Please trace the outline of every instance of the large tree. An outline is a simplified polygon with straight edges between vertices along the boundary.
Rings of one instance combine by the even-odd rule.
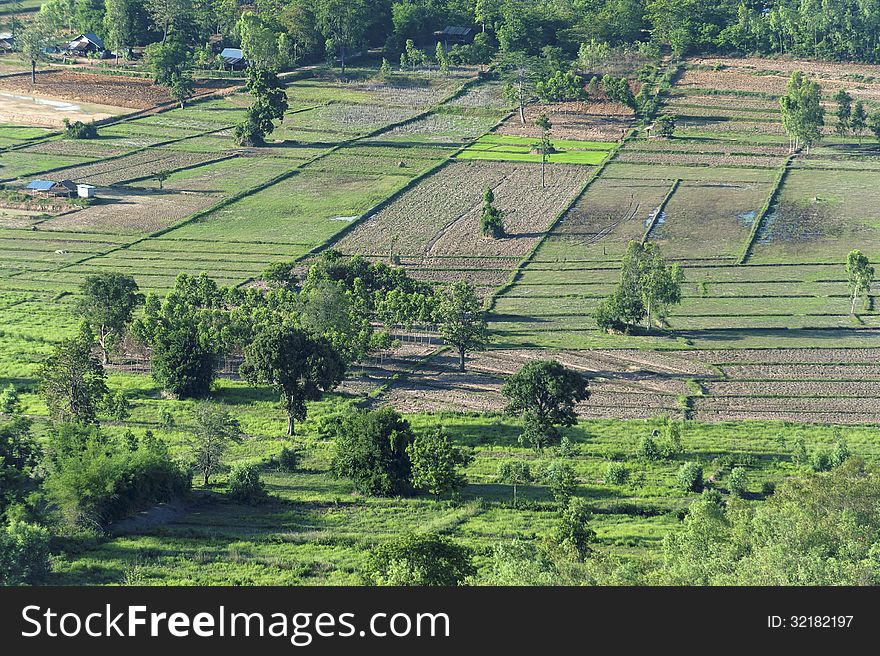
[[[870,265],[869,259],[859,250],[853,250],[848,254],[846,265],[846,270],[851,296],[851,314],[855,314],[855,307],[857,299],[863,295],[867,295],[873,281],[875,272],[874,267]]]
[[[536,449],[540,449],[547,444],[560,438],[558,427],[574,425],[577,421],[576,404],[589,399],[588,382],[583,375],[552,360],[529,362],[507,380],[502,389],[502,394],[507,399],[506,414],[523,418],[525,428],[520,440],[530,444]]]
[[[408,448],[415,438],[409,422],[392,408],[383,408],[376,411],[361,411],[348,416],[337,426],[335,441],[335,452],[331,467],[336,476],[351,479],[359,492],[366,494],[384,496],[402,495],[411,492],[411,463]]]
[[[489,341],[487,325],[482,304],[471,284],[466,281],[457,281],[449,289],[444,292],[437,310],[437,317],[440,324],[440,332],[445,342],[455,347],[459,356],[459,370],[465,372],[465,358],[468,351],[483,350]]]
[[[44,398],[52,418],[62,422],[94,423],[100,409],[105,406],[109,393],[106,383],[106,377],[102,363],[91,354],[95,344],[94,336],[87,323],[83,322],[77,335],[62,341],[40,367],[38,374]]]
[[[270,384],[281,394],[287,418],[287,435],[293,435],[295,422],[305,420],[307,413],[306,402],[319,400],[324,393],[332,390],[341,382],[345,371],[345,362],[326,339],[312,336],[303,330],[291,324],[271,324],[265,326],[245,348],[245,360],[241,367],[241,374],[252,384]]]
[[[406,586],[460,586],[469,578],[476,575],[476,569],[471,561],[471,551],[466,547],[457,544],[447,537],[430,533],[410,533],[395,538],[378,546],[370,553],[366,566],[367,575],[375,585]]]
[[[32,84],[36,85],[36,66],[37,62],[45,58],[44,49],[50,44],[50,32],[42,20],[38,18],[29,23],[26,27],[17,34],[15,38],[15,48],[18,52],[21,58],[30,63],[31,69],[31,80]]]
[[[103,21],[106,45],[115,52],[117,62],[121,51],[127,59],[129,49],[137,40],[137,29],[135,9],[136,5],[135,0],[105,0],[105,13]]]
[[[154,25],[163,33],[162,44],[166,43],[170,34],[182,29],[186,25],[192,21],[193,0],[144,0],[146,9]]]
[[[517,107],[521,124],[526,125],[525,112],[525,106],[532,101],[535,95],[535,64],[531,57],[523,51],[505,53],[499,65],[504,84],[503,93],[506,100]]]
[[[77,311],[88,323],[91,329],[96,335],[98,344],[101,349],[104,364],[109,363],[109,351],[117,344],[132,321],[134,310],[145,300],[132,276],[115,272],[88,275],[80,287],[80,297],[76,306]]]
[[[790,139],[790,153],[804,147],[809,151],[810,147],[821,139],[824,122],[824,109],[821,104],[821,89],[817,83],[807,78],[802,71],[794,71],[789,79],[786,95],[780,98],[783,126]]]
[[[275,71],[252,67],[248,69],[246,88],[253,98],[252,104],[248,109],[243,121],[235,127],[234,134],[236,140],[240,145],[251,146],[262,146],[265,142],[265,138],[275,129],[274,120],[284,121],[284,115],[288,108],[288,102],[285,85],[279,78]]]
[[[328,50],[338,54],[340,61],[341,76],[345,76],[346,64],[346,58],[351,50],[361,45],[369,23],[369,19],[372,9],[365,0],[317,0],[315,4],[315,15],[318,28],[327,40]]]

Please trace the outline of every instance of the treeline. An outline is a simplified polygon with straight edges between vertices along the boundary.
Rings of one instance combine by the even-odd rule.
[[[479,33],[473,44],[457,46],[472,60],[488,60],[497,52],[522,51],[536,56],[546,47],[559,48],[573,58],[581,45],[592,41],[615,46],[646,41],[679,54],[722,52],[880,61],[880,6],[858,0],[830,0],[821,3],[796,0],[721,0],[709,3],[690,0],[559,0],[551,3],[534,0],[261,0],[251,3],[227,0],[51,0],[41,7],[40,19],[58,33],[93,32],[105,38],[109,48],[124,50],[153,43],[178,42],[195,51],[195,57],[204,64],[216,54],[204,44],[243,45],[248,59],[259,66],[275,67],[330,57],[344,63],[351,54],[365,48],[382,48],[391,62],[406,52],[407,39],[433,50],[434,32],[448,25],[474,26]]]

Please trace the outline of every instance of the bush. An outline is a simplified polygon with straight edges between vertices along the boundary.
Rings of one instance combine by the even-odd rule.
[[[389,407],[376,411],[363,411],[355,413],[341,421],[336,431],[336,451],[331,466],[332,470],[337,477],[345,477],[352,480],[357,490],[365,494],[384,496],[407,494],[411,491],[410,479],[411,463],[407,448],[415,440],[410,424],[398,413]]]
[[[111,522],[159,503],[168,501],[189,491],[191,483],[189,473],[168,457],[167,449],[156,439],[142,440],[136,451],[131,451],[126,444],[110,441],[97,429],[64,424],[50,437],[49,450],[51,457],[50,469],[45,485],[48,495],[71,525],[102,529]]]
[[[645,460],[654,461],[662,459],[662,454],[655,440],[652,435],[645,435],[640,441],[636,452],[638,457]]]
[[[63,121],[65,128],[65,137],[73,139],[94,139],[98,137],[97,128],[94,122],[85,123],[81,121],[72,122],[66,118]]]
[[[774,494],[776,489],[776,484],[771,481],[765,481],[762,485],[762,493],[765,497],[770,496]]]
[[[231,499],[239,503],[256,504],[265,500],[267,496],[264,484],[261,480],[259,469],[255,464],[240,464],[233,467],[228,479],[228,494]]]
[[[284,446],[277,458],[277,470],[285,472],[292,472],[296,471],[299,465],[301,456],[298,450]]]
[[[730,493],[739,497],[743,497],[747,491],[748,478],[747,471],[741,467],[734,467],[730,474],[728,486]]]
[[[543,481],[549,488],[555,500],[563,504],[567,504],[570,498],[573,496],[577,486],[577,481],[574,470],[570,464],[561,461],[550,463],[544,472],[542,477]]]
[[[702,466],[694,462],[687,462],[682,465],[677,474],[677,483],[679,488],[686,493],[691,492],[701,492],[703,488],[703,470]]]
[[[584,561],[591,551],[589,544],[596,540],[596,533],[587,525],[592,516],[587,502],[582,499],[575,498],[569,500],[568,504],[562,512],[559,523],[551,536],[553,541],[563,552],[566,556],[574,560]]]
[[[613,462],[608,465],[606,472],[605,483],[612,485],[625,485],[629,480],[631,474],[630,470],[625,464],[618,462]]]
[[[466,578],[476,575],[476,570],[471,561],[471,552],[467,547],[461,546],[446,537],[426,532],[425,534],[406,534],[376,547],[369,556],[366,568],[366,575],[375,585],[406,586],[458,586],[465,582]]]
[[[50,533],[41,526],[20,521],[13,521],[0,529],[0,586],[10,586],[31,585],[41,582],[49,572],[49,547]]]

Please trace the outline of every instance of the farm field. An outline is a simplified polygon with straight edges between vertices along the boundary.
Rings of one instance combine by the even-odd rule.
[[[665,535],[677,527],[695,495],[680,491],[676,474],[684,462],[697,462],[726,495],[733,466],[748,469],[747,500],[764,500],[774,484],[809,470],[807,458],[830,451],[844,434],[851,453],[873,461],[880,457],[880,309],[874,287],[852,314],[845,256],[858,247],[875,263],[880,255],[880,150],[872,140],[837,136],[829,118],[822,143],[810,152],[790,153],[777,104],[794,64],[785,60],[702,58],[684,61],[659,100],[676,125],[671,139],[654,137],[631,108],[602,99],[527,105],[525,124],[505,99],[500,81],[473,67],[378,75],[378,61],[354,65],[345,81],[323,66],[288,78],[288,110],[263,147],[239,146],[232,135],[251,102],[246,93],[221,80],[205,83],[191,105],[111,120],[94,140],[80,141],[17,120],[0,126],[0,183],[14,193],[35,177],[95,184],[98,198],[42,205],[8,202],[0,211],[0,388],[14,383],[40,441],[49,434],[48,409],[38,389],[37,371],[59,341],[76,333],[79,287],[92,273],[130,273],[143,293],[167,293],[180,273],[207,274],[220,285],[261,289],[276,283],[263,275],[269,265],[285,263],[299,276],[327,250],[394,265],[438,289],[460,280],[471,282],[487,310],[489,347],[466,355],[466,371],[433,325],[391,327],[392,341],[354,365],[338,389],[311,403],[291,438],[284,437],[285,417],[274,390],[246,385],[231,353],[210,393],[239,419],[245,438],[230,447],[229,464],[259,464],[270,499],[253,507],[229,500],[225,470],[185,499],[116,523],[104,538],[57,555],[49,583],[86,584],[306,585],[364,583],[363,567],[373,546],[409,530],[439,532],[472,549],[480,583],[492,569],[495,544],[516,538],[535,542],[558,523],[558,504],[540,476],[519,486],[519,505],[498,475],[499,462],[525,462],[537,473],[562,460],[574,469],[577,495],[588,501],[599,550],[627,564],[659,562]],[[442,426],[456,444],[473,449],[464,487],[454,499],[366,497],[331,472],[335,423],[351,409],[394,407],[419,431]],[[551,358],[588,377],[591,397],[578,405],[579,423],[562,431],[568,445],[535,450],[519,442],[523,423],[504,414],[503,383],[528,363]],[[598,330],[595,309],[613,290],[630,240],[653,244],[684,271],[681,303],[651,329],[616,335]],[[154,431],[182,458],[196,423],[197,401],[173,398],[154,381],[145,360],[108,363],[108,386],[127,393],[131,415],[101,423],[115,438]],[[800,67],[822,84],[824,103],[841,87],[880,109],[880,66],[804,63]],[[165,91],[121,81],[96,80],[96,91],[126,111],[166,105]],[[643,438],[667,427],[667,418],[682,428],[682,450],[676,457],[647,461],[636,453]],[[497,240],[479,235],[485,190],[491,189],[507,233]],[[543,111],[553,120],[553,147],[543,174],[534,119]],[[69,96],[80,72],[41,73],[47,94]],[[275,465],[285,445],[295,445],[303,459],[294,472]],[[608,466],[625,462],[632,470],[628,482],[609,483]]]

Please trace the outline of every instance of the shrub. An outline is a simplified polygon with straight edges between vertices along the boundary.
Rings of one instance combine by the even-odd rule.
[[[605,483],[613,485],[625,485],[629,480],[631,474],[630,470],[625,464],[618,462],[613,462],[608,465],[606,472]]]
[[[375,585],[406,586],[458,586],[465,582],[466,578],[476,575],[476,570],[471,561],[471,552],[467,547],[461,546],[446,537],[430,533],[423,534],[407,534],[380,545],[373,550],[367,560],[366,575]]]
[[[76,121],[72,122],[66,118],[62,121],[65,127],[65,137],[73,139],[94,139],[98,137],[97,128],[94,122],[85,123],[81,121]]]
[[[816,452],[813,456],[811,464],[814,471],[819,472],[825,472],[832,469],[832,459],[831,454],[824,450]]]
[[[762,493],[765,497],[770,496],[774,494],[776,489],[776,484],[771,481],[766,481],[762,483]]]
[[[563,504],[567,504],[570,498],[573,496],[577,486],[577,480],[573,467],[567,463],[559,461],[550,463],[544,472],[542,478],[544,482],[549,488],[555,500]]]
[[[296,471],[300,463],[301,455],[299,451],[294,448],[284,446],[282,449],[277,458],[277,467],[279,471],[288,472],[292,472]]]
[[[414,439],[410,424],[398,413],[389,407],[376,411],[362,411],[353,414],[341,421],[336,431],[336,452],[331,466],[335,476],[350,478],[358,491],[369,495],[390,496],[405,494],[411,491],[410,480],[411,464],[407,449]]]
[[[558,452],[559,456],[563,458],[567,458],[571,457],[574,453],[574,447],[569,437],[567,436],[563,436],[560,441],[558,448]]]
[[[703,488],[703,470],[702,466],[694,462],[687,462],[682,465],[677,474],[677,483],[679,488],[685,492],[701,492]]]
[[[730,493],[739,497],[743,497],[747,491],[748,478],[747,471],[741,467],[734,467],[730,474],[728,486]]]
[[[10,586],[31,585],[41,582],[49,572],[49,547],[50,533],[41,526],[20,521],[12,521],[0,529],[0,586]]]
[[[589,527],[588,523],[592,516],[586,501],[578,498],[569,499],[568,504],[561,513],[560,520],[551,537],[553,541],[563,552],[566,556],[574,560],[584,561],[591,551],[589,544],[597,539],[595,532]]]
[[[652,461],[660,460],[662,456],[661,452],[655,440],[652,435],[645,435],[640,441],[637,450],[637,456],[642,459]]]
[[[256,504],[264,501],[267,495],[264,485],[260,477],[259,467],[253,464],[241,464],[233,466],[228,479],[228,494],[231,499],[240,503]]]

